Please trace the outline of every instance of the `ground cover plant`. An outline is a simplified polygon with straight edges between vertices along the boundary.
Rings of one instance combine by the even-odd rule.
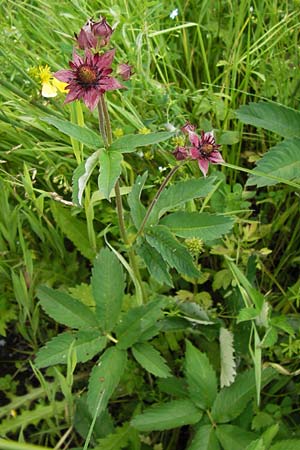
[[[299,422],[299,275],[300,243],[299,213],[300,155],[298,13],[297,2],[201,2],[196,0],[184,2],[128,1],[109,2],[5,0],[1,6],[1,158],[0,273],[1,278],[0,351],[0,449],[18,449],[237,450],[300,449]]]

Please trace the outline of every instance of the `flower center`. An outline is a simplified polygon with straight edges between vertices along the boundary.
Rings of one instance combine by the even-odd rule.
[[[200,152],[204,155],[210,155],[214,148],[213,144],[206,143],[206,144],[201,145],[200,150]]]
[[[82,86],[86,86],[93,85],[97,82],[98,75],[98,71],[94,68],[86,65],[82,65],[82,66],[78,68],[77,77],[78,81]]]

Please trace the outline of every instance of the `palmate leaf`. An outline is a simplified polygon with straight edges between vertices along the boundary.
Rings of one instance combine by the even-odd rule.
[[[175,400],[168,403],[156,405],[145,410],[142,414],[135,416],[131,422],[132,426],[140,431],[161,431],[196,423],[201,419],[202,413],[194,404],[190,399],[183,399],[181,400]]]
[[[217,177],[209,177],[204,179],[205,178],[192,179],[181,181],[169,187],[163,191],[153,209],[149,219],[149,224],[157,223],[158,220],[165,212],[170,211],[182,204],[190,200],[197,198],[204,197],[210,193],[214,187],[214,183]]]
[[[194,437],[190,446],[189,446],[187,450],[220,450],[220,446],[217,439],[215,429],[212,425],[201,425],[203,426],[199,427]]]
[[[231,230],[234,222],[234,219],[230,217],[221,215],[204,213],[179,211],[168,215],[162,219],[160,223],[166,226],[176,235],[183,238],[192,238],[194,237],[202,239],[204,241],[211,241],[219,238]]]
[[[212,415],[215,421],[219,423],[225,423],[234,419],[240,415],[249,403],[255,396],[256,388],[254,370],[250,370],[238,375],[234,383],[228,387],[223,388],[218,394],[212,408]],[[262,370],[262,381],[261,385],[262,387],[276,377],[276,372],[270,368]]]
[[[216,374],[210,363],[206,354],[201,352],[188,341],[186,343],[185,366],[185,371],[190,397],[195,404],[200,408],[206,409],[211,407],[217,395],[217,379]]]
[[[300,112],[280,104],[263,102],[256,103],[250,103],[250,104],[241,106],[236,112],[238,119],[245,123],[271,131],[287,138],[296,136],[300,137]]]
[[[257,438],[256,434],[234,425],[220,425],[216,427],[216,434],[222,446],[222,449],[227,450],[238,450],[245,449],[251,442]]]
[[[127,135],[123,136],[117,140],[110,146],[109,151],[116,151],[120,153],[125,153],[134,152],[136,148],[155,144],[161,142],[165,141],[171,138],[175,134],[172,132],[156,132],[158,133],[141,134],[131,135]]]
[[[295,138],[284,140],[271,149],[256,163],[256,167],[252,172],[252,174],[247,181],[246,185],[257,185],[258,187],[274,185],[280,182],[295,180],[300,178],[300,137],[293,137]],[[264,173],[273,177],[269,178],[260,175]],[[255,175],[258,171],[260,174]]]
[[[136,248],[137,254],[143,259],[150,274],[156,281],[161,284],[165,284],[171,287],[173,287],[172,277],[170,276],[168,267],[165,261],[157,250],[149,245],[145,240]]]
[[[165,360],[160,354],[153,346],[148,343],[137,343],[132,347],[132,351],[133,355],[139,364],[149,372],[158,377],[165,378],[172,376],[170,370],[167,365]]]
[[[236,375],[236,363],[234,358],[233,335],[230,331],[222,327],[221,326],[219,338],[220,344],[221,367],[220,384],[221,388],[225,386],[228,386],[233,383]]]
[[[42,307],[49,316],[58,322],[72,328],[84,329],[93,328],[97,328],[99,324],[93,312],[85,305],[76,299],[64,292],[52,289],[46,286],[40,286],[37,291],[37,295],[40,301]]]
[[[191,277],[198,277],[199,273],[194,264],[192,257],[184,245],[180,244],[168,229],[166,226],[158,225],[147,229],[146,239],[149,244],[158,251],[164,260],[168,263],[170,267],[174,268],[181,274]]]
[[[151,301],[144,305],[130,309],[127,313],[123,314],[121,319],[115,330],[118,342],[117,346],[121,349],[126,349],[141,340],[149,329],[152,333],[153,326],[155,326],[158,320],[163,317],[163,313],[162,309],[166,304],[166,298]]]
[[[72,195],[72,201],[78,205],[82,207],[82,198],[84,190],[90,177],[92,173],[99,161],[99,151],[96,151],[77,167],[73,174],[72,183],[73,190]]]
[[[124,275],[122,267],[118,259],[112,251],[107,248],[103,248],[97,256],[94,263],[91,280],[92,290],[96,305],[96,316],[100,325],[105,332],[110,332],[114,327],[119,317],[121,309],[125,286],[124,281]]]
[[[73,138],[89,147],[95,148],[103,147],[103,142],[100,135],[85,127],[80,126],[64,120],[54,117],[47,117],[40,119],[51,125],[55,126],[58,130],[72,138]]]
[[[95,254],[91,247],[88,236],[86,223],[72,215],[70,208],[66,208],[66,207],[52,201],[51,206],[51,211],[57,224],[62,231],[65,235],[74,245],[80,252],[85,257],[90,260],[94,258]]]
[[[100,167],[100,171],[98,179],[98,185],[100,193],[103,194],[106,199],[109,200],[111,192],[115,185],[120,175],[121,171],[121,164],[123,160],[123,156],[119,153],[102,149],[101,148],[99,156]]]
[[[109,347],[100,358],[99,362],[93,368],[89,381],[87,403],[92,417],[97,416],[105,409],[111,396],[118,385],[125,368],[127,359],[127,354],[126,352],[115,347]]]
[[[73,349],[76,353],[76,362],[85,362],[91,359],[105,347],[107,339],[98,333],[100,332],[96,330],[94,331],[81,331],[73,333],[71,332],[65,332],[55,337],[51,340],[43,347],[38,351],[35,361],[36,366],[39,368],[46,367],[57,364],[67,364],[68,351],[73,343]]]

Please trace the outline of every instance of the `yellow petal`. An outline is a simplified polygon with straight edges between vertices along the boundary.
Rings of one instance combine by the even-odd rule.
[[[48,98],[55,97],[57,94],[57,89],[52,83],[48,82],[44,82],[43,84],[42,82],[42,96]]]
[[[61,92],[67,93],[66,92],[65,88],[67,85],[67,83],[60,81],[55,78],[52,79],[52,84]]]

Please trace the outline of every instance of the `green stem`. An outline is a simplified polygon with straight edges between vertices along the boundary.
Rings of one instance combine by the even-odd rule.
[[[154,207],[156,204],[161,194],[172,177],[181,166],[180,164],[171,169],[171,170],[164,180],[153,199],[150,205],[149,206],[141,225],[137,233],[136,238],[142,234],[146,224]]]
[[[117,179],[115,186],[115,191],[116,207],[118,218],[119,228],[121,237],[123,241],[127,248],[130,265],[132,269],[136,282],[140,286],[140,290],[142,294],[142,301],[144,301],[146,297],[143,288],[142,281],[136,257],[135,253],[132,246],[129,246],[129,241],[126,229],[124,218],[122,199],[119,182]],[[112,143],[112,132],[109,115],[105,99],[103,94],[100,98],[98,106],[99,116],[99,126],[100,132],[103,138],[106,148],[108,148]]]
[[[19,442],[14,441],[0,438],[0,449],[7,450],[52,450],[48,447],[40,446]]]

